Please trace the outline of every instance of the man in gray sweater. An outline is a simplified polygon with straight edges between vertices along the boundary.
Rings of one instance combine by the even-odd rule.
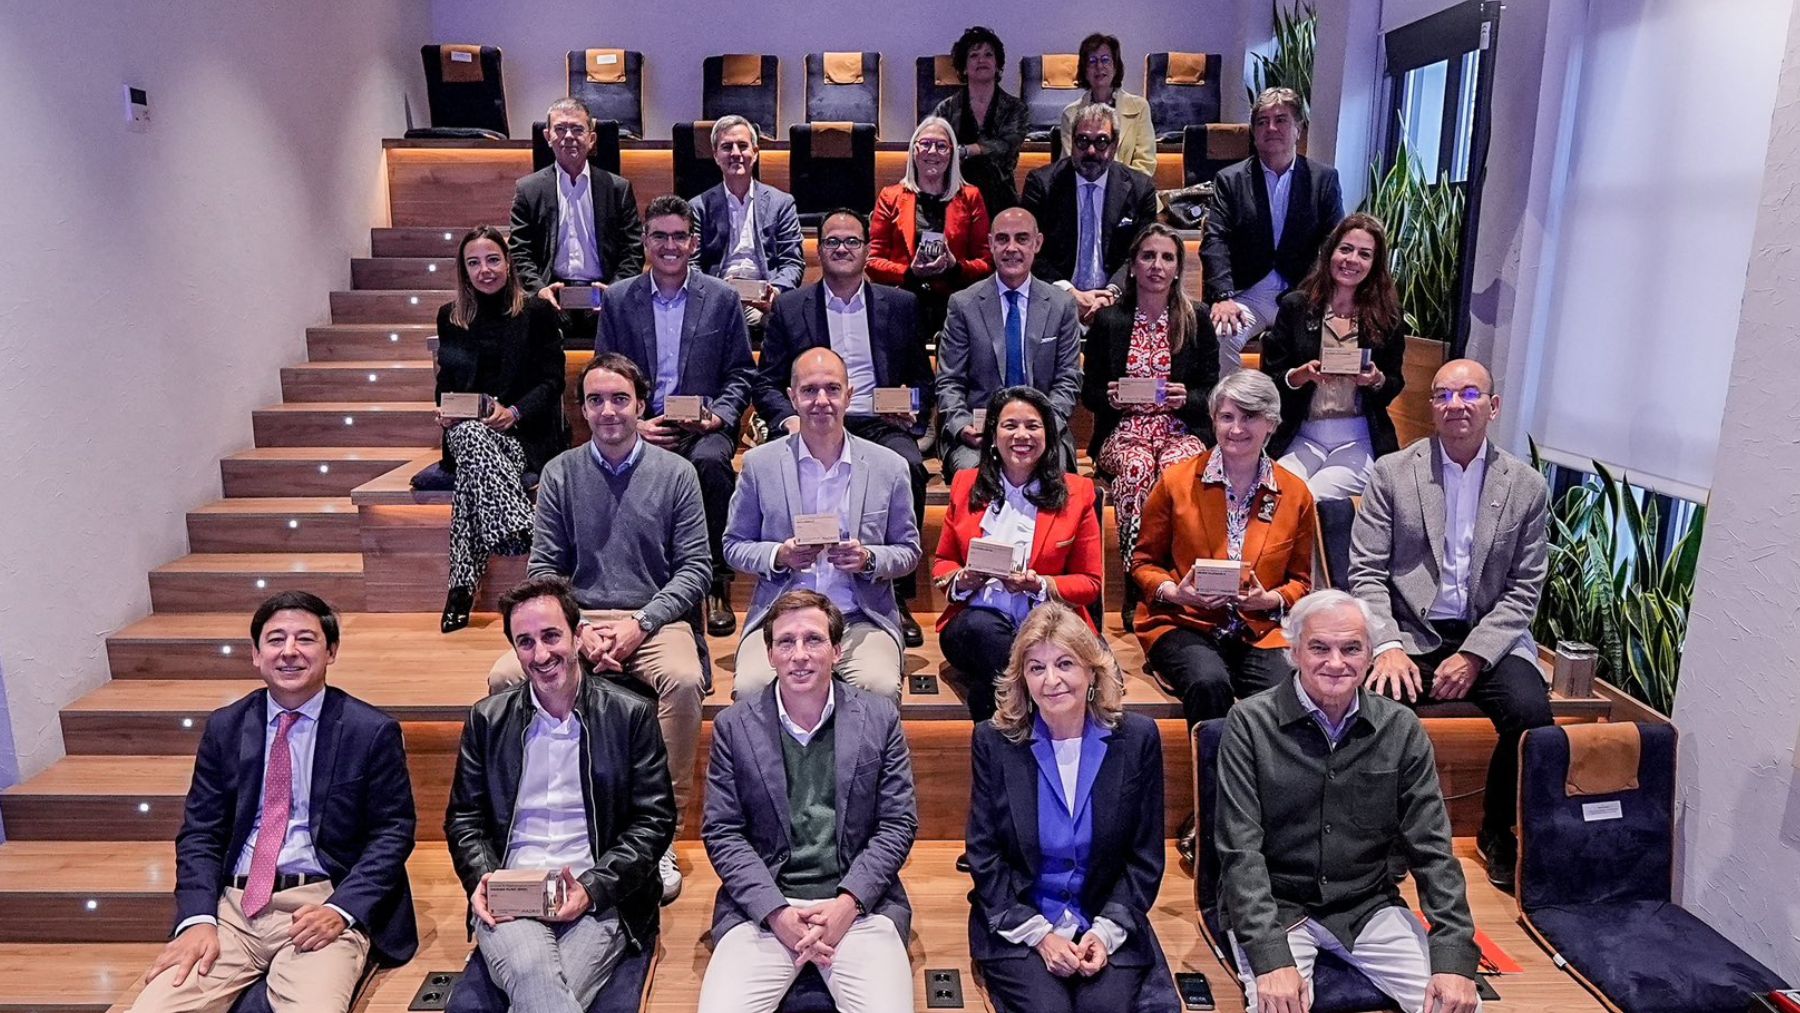
[[[564,452],[545,466],[539,485],[528,577],[555,575],[570,580],[584,616],[577,634],[581,656],[598,672],[636,679],[653,689],[658,699],[658,720],[668,753],[679,827],[692,797],[705,677],[698,631],[685,621],[711,585],[711,559],[699,482],[693,466],[678,455],[638,438],[638,423],[648,397],[648,380],[632,360],[615,352],[597,355],[581,374],[582,412],[592,431],[592,444]],[[489,673],[490,693],[523,680],[526,675],[514,651],[507,651]],[[662,856],[660,867],[665,904],[679,894],[682,881],[672,848]]]

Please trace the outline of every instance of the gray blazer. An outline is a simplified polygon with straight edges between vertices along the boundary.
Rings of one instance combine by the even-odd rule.
[[[1438,648],[1443,642],[1426,617],[1437,594],[1443,561],[1446,501],[1442,480],[1442,452],[1436,438],[1427,438],[1375,462],[1353,529],[1349,576],[1353,593],[1369,605],[1376,616],[1375,644],[1398,640],[1409,655],[1420,655]],[[1462,647],[1491,666],[1509,653],[1536,662],[1536,646],[1529,632],[1547,571],[1547,484],[1530,465],[1490,443],[1471,553],[1468,608],[1474,625]]]
[[[778,871],[790,855],[790,813],[776,694],[778,684],[733,703],[714,720],[701,834],[708,856],[721,881],[710,934],[715,944],[732,928],[745,921],[759,925],[787,902],[777,886]],[[853,895],[868,913],[889,917],[903,941],[909,937],[911,909],[898,875],[917,833],[917,812],[909,750],[894,703],[840,681],[835,683],[836,842],[843,873],[839,886]]]
[[[854,459],[849,496],[849,516],[859,519],[854,534],[874,555],[874,572],[851,579],[855,600],[864,615],[901,644],[898,607],[892,581],[914,571],[921,557],[920,535],[913,515],[909,471],[905,460],[892,450],[846,433],[847,447]],[[746,451],[728,513],[722,544],[725,560],[733,570],[758,577],[744,627],[745,637],[758,629],[770,605],[795,583],[794,573],[773,571],[772,562],[778,545],[794,534],[793,519],[803,513],[798,475],[800,435],[794,433]]]
[[[783,292],[801,286],[805,267],[802,227],[791,195],[758,180],[752,180],[751,188],[759,248],[769,283]],[[716,277],[730,250],[730,216],[725,187],[723,181],[704,192],[691,203],[701,243],[695,262],[704,273]]]
[[[994,277],[987,277],[954,294],[949,299],[945,328],[939,341],[936,389],[943,438],[954,443],[962,429],[972,424],[972,410],[985,406],[992,395],[1004,386],[1005,332],[1002,300]],[[1025,319],[1026,381],[1048,397],[1065,428],[1079,397],[1082,381],[1078,311],[1071,295],[1036,277],[1031,279]]]

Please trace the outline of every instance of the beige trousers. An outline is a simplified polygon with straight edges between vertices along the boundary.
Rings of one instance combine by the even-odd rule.
[[[853,620],[846,625],[842,656],[835,672],[846,681],[864,690],[899,702],[903,681],[903,655],[900,643],[873,622]],[[736,654],[734,684],[734,698],[742,699],[768,686],[777,677],[760,627],[743,635]]]

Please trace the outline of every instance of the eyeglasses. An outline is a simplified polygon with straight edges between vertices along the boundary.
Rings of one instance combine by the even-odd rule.
[[[852,236],[833,236],[825,238],[820,241],[820,246],[825,249],[832,250],[845,250],[854,251],[862,248],[866,242],[863,238]]]
[[[1111,146],[1114,140],[1112,136],[1108,134],[1093,135],[1085,134],[1075,134],[1073,141],[1074,148],[1081,149],[1105,150]]]
[[[1449,405],[1454,401],[1459,400],[1466,404],[1474,404],[1489,394],[1473,384],[1457,389],[1435,388],[1430,391],[1429,400],[1434,406],[1445,407]]]
[[[691,237],[692,233],[688,231],[674,232],[657,232],[648,233],[646,238],[650,243],[659,244],[678,244],[687,242]]]
[[[803,647],[808,653],[821,651],[829,645],[828,638],[815,634],[810,634],[801,639],[789,636],[776,639],[771,645],[776,653],[785,656],[790,656]]]
[[[551,128],[551,132],[557,137],[572,137],[578,139],[584,137],[588,132],[587,127],[581,124],[573,123],[560,123]]]
[[[937,139],[922,139],[914,143],[915,150],[924,153],[948,153],[952,148],[952,143]]]
[[[1111,66],[1113,61],[1109,53],[1101,52],[1090,55],[1085,62],[1089,66]]]

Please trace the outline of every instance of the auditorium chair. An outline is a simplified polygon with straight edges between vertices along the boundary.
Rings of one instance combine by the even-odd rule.
[[[1218,804],[1217,758],[1227,719],[1220,718],[1201,722],[1191,730],[1195,782],[1196,846],[1194,887],[1202,934],[1237,984],[1235,959],[1218,906],[1220,863],[1213,845]],[[1315,960],[1311,1013],[1362,1013],[1397,1010],[1398,1006],[1363,974],[1329,950],[1320,949]]]
[[[1027,141],[1048,141],[1060,123],[1063,109],[1082,95],[1084,91],[1075,84],[1079,54],[1067,53],[1023,57],[1020,61],[1020,96],[1028,108],[1030,125]]]
[[[1360,496],[1348,499],[1316,500],[1315,505],[1316,549],[1315,557],[1323,580],[1316,582],[1318,586],[1350,591],[1350,584],[1348,576],[1352,530],[1360,502]]]
[[[817,227],[827,212],[846,206],[866,216],[873,210],[876,196],[875,169],[876,127],[871,123],[817,122],[790,127],[790,188],[803,226]]]
[[[1249,129],[1246,124],[1211,124],[1186,127],[1182,134],[1182,151],[1185,186],[1194,186],[1205,183],[1210,183],[1219,170],[1250,157],[1253,149]]]
[[[846,121],[879,125],[881,102],[881,55],[877,52],[826,52],[806,54],[805,110],[807,122]]]
[[[594,166],[618,174],[621,166],[620,143],[622,128],[618,121],[598,119],[594,120],[595,144],[589,155],[589,163]],[[537,120],[532,126],[532,171],[540,170],[554,163],[554,156],[545,136],[546,122]]]
[[[779,95],[779,60],[777,56],[756,54],[728,54],[708,57],[703,62],[702,119],[715,121],[728,115],[741,115],[757,126],[759,134],[770,139],[776,136]]]
[[[1145,96],[1150,108],[1152,122],[1157,128],[1159,142],[1183,141],[1186,128],[1219,122],[1221,112],[1220,54],[1160,52],[1148,54],[1146,58]]]
[[[687,200],[691,200],[722,181],[722,173],[713,157],[711,145],[712,120],[675,123],[671,128],[672,179],[675,193]],[[760,179],[761,159],[752,168],[753,177]]]
[[[952,56],[944,54],[933,56],[921,56],[916,59],[916,114],[915,125],[933,113],[939,103],[962,87],[962,81],[955,69]]]
[[[642,53],[635,51],[603,49],[570,50],[567,54],[568,78],[568,95],[581,101],[596,121],[616,121],[620,136],[636,140],[644,136],[642,113]]]
[[[1776,974],[1673,901],[1674,804],[1677,732],[1671,725],[1612,722],[1538,728],[1528,731],[1521,744],[1517,900],[1523,924],[1552,957],[1610,1009],[1624,1013],[1743,1013],[1755,995],[1787,987]],[[1792,891],[1792,882],[1767,884],[1771,890]]]
[[[427,44],[420,48],[426,78],[431,127],[407,130],[407,137],[488,137],[505,140],[509,130],[504,84],[501,69],[501,51],[498,47],[448,44]]]

